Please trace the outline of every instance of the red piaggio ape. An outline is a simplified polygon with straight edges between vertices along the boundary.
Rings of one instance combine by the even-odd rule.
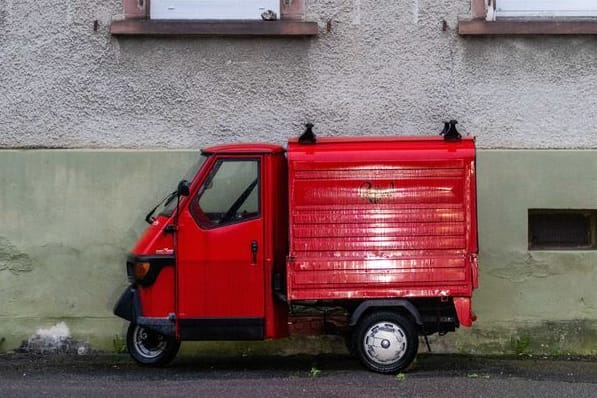
[[[153,218],[154,209],[146,218],[150,225],[128,256],[127,269],[130,284],[116,305],[114,313],[130,322],[126,343],[131,356],[142,365],[164,365],[174,358],[183,340],[258,340],[283,338],[296,333],[335,333],[345,336],[349,350],[374,372],[392,373],[405,369],[416,357],[420,337],[453,331],[460,326],[471,326],[475,317],[471,309],[471,296],[478,283],[475,160],[474,139],[459,136],[326,138],[316,139],[309,126],[306,135],[289,141],[287,149],[271,144],[244,144],[222,145],[204,149],[195,165]]]

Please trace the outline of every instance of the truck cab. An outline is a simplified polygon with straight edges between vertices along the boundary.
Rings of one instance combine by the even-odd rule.
[[[272,144],[234,144],[204,148],[198,161],[156,215],[146,217],[150,225],[128,256],[127,271],[131,283],[114,308],[116,314],[130,322],[126,343],[133,358],[142,365],[162,365],[173,359],[182,340],[256,340],[284,338],[301,329],[301,322],[319,319],[322,326],[311,332],[343,334],[349,348],[369,369],[386,374],[407,368],[417,353],[419,336],[452,331],[461,326],[470,326],[474,318],[471,307],[472,290],[477,286],[476,200],[474,140],[467,138],[449,141],[439,137],[327,138],[307,143],[290,139],[287,149]]]

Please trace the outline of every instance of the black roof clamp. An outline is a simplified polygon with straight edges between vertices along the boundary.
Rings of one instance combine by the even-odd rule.
[[[305,125],[306,129],[302,135],[300,136],[298,140],[299,144],[315,144],[316,142],[316,136],[312,130],[314,126],[312,123],[308,123],[306,124]]]
[[[462,138],[461,134],[457,131],[456,127],[457,121],[455,120],[450,120],[449,122],[445,121],[444,122],[444,127],[441,133],[439,134],[443,136],[445,141],[457,141],[461,139]]]

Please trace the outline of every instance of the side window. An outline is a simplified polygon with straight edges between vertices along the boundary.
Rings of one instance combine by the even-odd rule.
[[[260,188],[259,167],[259,161],[255,159],[240,160],[236,159],[224,159],[218,161],[191,204],[190,211],[195,221],[203,228],[212,228],[218,226],[256,218],[260,216],[259,197]]]

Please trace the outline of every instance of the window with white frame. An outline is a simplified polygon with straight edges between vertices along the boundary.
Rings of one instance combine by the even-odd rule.
[[[459,18],[458,33],[462,36],[489,35],[597,35],[597,0],[471,0],[471,11],[470,18]]]
[[[487,19],[514,18],[570,18],[597,17],[597,0],[489,0],[490,8]]]
[[[279,19],[280,15],[280,0],[151,0],[150,13],[150,19],[175,20],[271,20]]]
[[[293,37],[316,37],[319,32],[317,22],[305,21],[305,0],[122,0],[124,16],[113,19],[110,28],[111,35],[120,36],[178,36],[182,35],[199,36]]]

